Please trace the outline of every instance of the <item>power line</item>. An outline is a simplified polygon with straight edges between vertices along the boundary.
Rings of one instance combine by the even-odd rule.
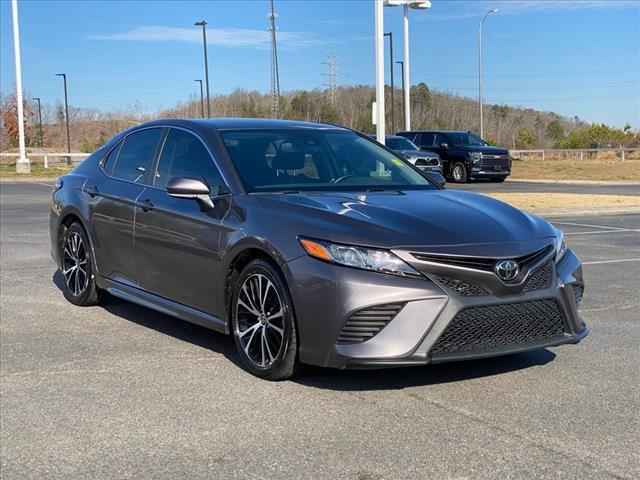
[[[276,16],[274,0],[270,0],[270,13],[268,17],[270,22],[269,29],[271,33],[271,41],[272,45],[271,54],[271,92],[272,102],[271,111],[273,118],[279,118],[279,104],[280,90],[279,73],[277,47],[276,24],[275,22]]]
[[[335,106],[336,102],[337,92],[337,65],[336,56],[330,55],[326,62],[322,62],[323,65],[327,65],[328,69],[327,73],[323,73],[323,76],[327,78],[327,83],[322,84],[328,88],[329,98],[330,103]]]

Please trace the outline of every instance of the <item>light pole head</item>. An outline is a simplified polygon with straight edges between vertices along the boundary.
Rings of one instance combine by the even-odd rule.
[[[494,14],[499,12],[499,9],[495,8],[496,9],[492,9],[488,12],[490,13],[494,13]]]
[[[205,27],[207,24],[208,23],[204,20],[197,22],[194,23],[194,26],[200,26]]]
[[[384,0],[384,5],[389,7],[404,6],[408,6],[413,9],[426,9],[431,8],[431,0]]]
[[[55,75],[55,76],[64,77],[66,77],[66,74],[64,73],[58,73],[56,74]]]

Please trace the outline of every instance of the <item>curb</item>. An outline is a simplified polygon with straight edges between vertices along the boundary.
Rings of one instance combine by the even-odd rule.
[[[629,207],[627,208],[613,208],[607,209],[605,208],[586,210],[552,209],[535,211],[536,210],[526,210],[528,212],[539,216],[550,217],[579,216],[592,216],[615,215],[640,214],[640,207]]]
[[[509,178],[507,182],[550,184],[564,184],[587,185],[617,186],[640,186],[640,181],[605,181],[583,180],[555,180],[533,179],[515,179]]]

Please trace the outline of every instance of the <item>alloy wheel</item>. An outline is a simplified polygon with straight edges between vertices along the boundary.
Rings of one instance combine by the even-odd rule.
[[[87,266],[88,262],[88,255],[82,238],[80,234],[72,231],[66,238],[63,253],[63,264],[62,273],[67,287],[74,296],[79,296],[86,290],[89,283],[89,278]]]
[[[256,273],[247,277],[244,281],[237,296],[235,314],[235,320],[236,335],[247,358],[258,368],[267,369],[274,363],[279,356],[285,342],[285,318],[286,312],[281,298],[274,283],[265,275],[260,273]]]
[[[462,166],[458,165],[457,164],[454,168],[453,173],[454,180],[458,182],[462,180],[463,176]]]

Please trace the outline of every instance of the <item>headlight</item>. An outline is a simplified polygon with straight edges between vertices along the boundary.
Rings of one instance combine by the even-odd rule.
[[[567,250],[567,245],[564,234],[563,232],[558,230],[557,232],[555,258],[556,262],[558,262],[562,259],[565,254]]]
[[[475,163],[479,162],[482,158],[482,153],[480,152],[471,152],[470,155],[471,160],[472,158],[473,163]]]
[[[305,251],[312,257],[325,261],[345,266],[401,276],[420,277],[419,273],[401,259],[389,251],[353,246],[332,243],[324,241],[304,239],[300,239],[300,242]]]

